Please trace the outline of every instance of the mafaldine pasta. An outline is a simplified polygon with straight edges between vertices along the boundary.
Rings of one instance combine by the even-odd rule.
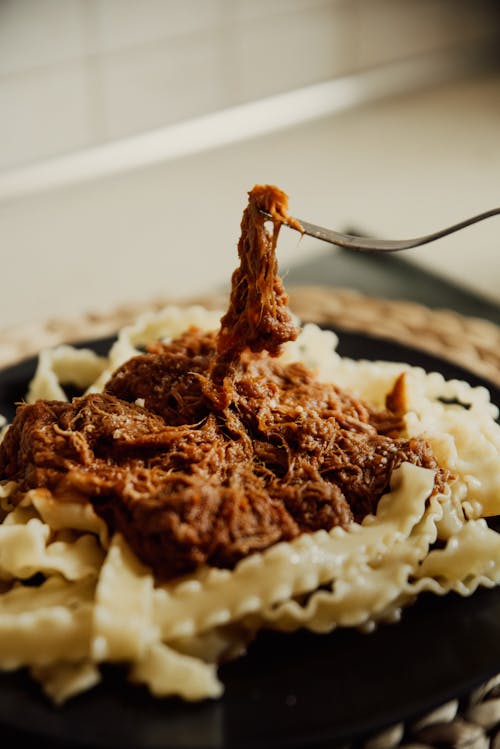
[[[487,518],[500,514],[500,425],[488,391],[408,364],[350,359],[338,355],[336,334],[296,319],[289,309],[274,257],[279,228],[288,218],[286,196],[275,187],[257,186],[250,192],[239,244],[240,267],[235,271],[228,311],[209,311],[199,306],[170,306],[121,330],[105,356],[66,345],[41,352],[33,379],[12,423],[4,428],[0,449],[0,668],[6,671],[27,667],[48,697],[59,705],[99,683],[102,663],[121,663],[130,684],[145,684],[155,698],[177,696],[189,701],[221,698],[225,689],[217,674],[220,663],[242,656],[260,630],[331,632],[338,627],[356,627],[368,633],[377,626],[393,626],[420,593],[472,595],[479,586],[492,587],[500,584],[500,535],[488,526]],[[76,385],[83,394],[68,401],[64,386]]]

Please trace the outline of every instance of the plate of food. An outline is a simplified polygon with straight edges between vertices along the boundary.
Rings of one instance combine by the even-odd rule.
[[[0,372],[0,410],[6,418],[0,445],[0,721],[4,735],[31,740],[39,746],[248,749],[255,747],[329,747],[357,741],[397,721],[409,720],[453,698],[460,698],[500,670],[500,460],[499,391],[490,383],[438,357],[373,336],[326,328],[294,318],[277,268],[276,247],[280,226],[287,217],[286,196],[275,187],[258,185],[249,193],[227,311],[171,306],[124,327],[112,338],[55,347]]]

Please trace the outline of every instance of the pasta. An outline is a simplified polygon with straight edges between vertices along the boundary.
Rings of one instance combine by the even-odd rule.
[[[408,401],[404,422],[408,437],[425,434],[439,460],[455,476],[440,493],[433,491],[434,471],[405,462],[392,474],[390,491],[381,498],[376,511],[360,523],[307,533],[246,557],[229,570],[207,566],[167,582],[156,579],[151,569],[140,561],[119,532],[112,533],[90,506],[70,497],[61,502],[42,489],[30,490],[16,507],[9,500],[16,488],[13,481],[0,482],[0,669],[11,670],[26,667],[56,705],[98,684],[102,662],[124,663],[131,683],[144,683],[156,698],[176,695],[191,701],[222,696],[224,688],[216,672],[220,659],[240,656],[260,628],[269,628],[290,632],[303,627],[322,634],[338,627],[358,627],[367,631],[383,622],[397,622],[403,609],[425,590],[442,596],[452,590],[467,597],[479,587],[500,584],[500,535],[488,527],[485,517],[500,514],[500,427],[495,420],[499,416],[486,390],[405,364],[349,360],[338,355],[335,334],[308,323],[297,338],[283,346],[282,361],[301,361],[316,371],[319,379],[333,381],[378,407],[400,373],[406,372]],[[114,369],[155,339],[170,340],[194,324],[204,330],[216,330],[221,314],[195,307],[170,307],[121,330],[107,357],[65,346],[42,352],[26,399],[33,403],[39,398],[66,399],[63,386],[71,383],[89,392],[100,392]]]

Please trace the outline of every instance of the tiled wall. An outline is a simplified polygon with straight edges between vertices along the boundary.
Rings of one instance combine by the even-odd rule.
[[[411,56],[462,44],[465,55],[469,44],[489,45],[499,35],[499,4],[493,0],[0,0],[0,170],[9,168],[157,128],[201,114]]]

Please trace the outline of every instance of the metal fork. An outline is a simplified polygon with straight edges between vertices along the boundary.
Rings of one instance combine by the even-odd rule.
[[[500,214],[500,207],[497,207],[435,232],[411,239],[403,240],[386,240],[343,233],[322,227],[300,219],[294,219],[302,225],[303,233],[313,237],[347,249],[365,253],[396,252],[417,247],[429,243],[465,228],[471,225],[496,215]],[[271,218],[269,214],[265,213],[266,217]]]

